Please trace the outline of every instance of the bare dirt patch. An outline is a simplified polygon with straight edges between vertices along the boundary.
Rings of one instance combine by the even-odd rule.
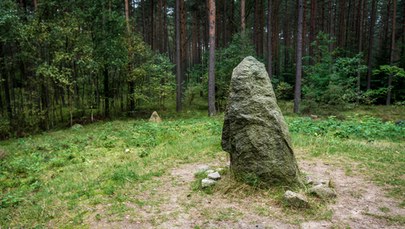
[[[386,217],[397,216],[405,216],[405,210],[398,207],[398,202],[385,196],[384,191],[379,187],[358,176],[347,176],[341,168],[325,163],[320,160],[301,160],[300,166],[303,172],[318,180],[327,180],[331,179],[338,195],[337,199],[328,205],[327,209],[333,213],[329,220],[306,221],[305,217],[293,215],[271,199],[256,195],[251,195],[241,198],[215,193],[208,195],[192,191],[192,184],[195,180],[194,175],[202,164],[185,164],[173,169],[168,175],[158,178],[158,185],[151,190],[147,190],[137,197],[147,203],[157,202],[160,204],[152,205],[146,204],[142,206],[128,202],[127,206],[132,213],[125,216],[121,221],[113,222],[102,220],[92,222],[90,227],[99,228],[237,228],[343,228],[349,226],[353,228],[402,228],[401,225],[389,221]],[[219,164],[208,164],[213,167]]]
[[[328,207],[334,211],[331,222],[311,222],[305,223],[302,225],[313,226],[307,228],[316,228],[322,224],[330,227],[333,225],[349,226],[352,228],[404,228],[399,225],[387,221],[385,218],[400,216],[405,216],[405,209],[399,207],[399,202],[387,197],[381,188],[359,176],[347,176],[341,168],[317,160],[315,161],[301,161],[300,166],[303,171],[318,180],[327,180],[331,179],[338,196],[335,202]]]

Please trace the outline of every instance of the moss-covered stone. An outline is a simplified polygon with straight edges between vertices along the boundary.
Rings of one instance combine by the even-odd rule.
[[[277,104],[275,94],[264,65],[252,57],[246,57],[234,70],[232,75],[229,99],[225,117],[222,138],[222,148],[226,151],[230,153],[231,165],[231,170],[237,177],[254,184],[258,182],[270,185],[276,183],[293,184],[299,180],[299,171],[293,151],[288,128],[280,109]]]

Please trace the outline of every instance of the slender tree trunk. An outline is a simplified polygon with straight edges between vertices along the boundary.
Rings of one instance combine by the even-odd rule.
[[[180,2],[180,39],[181,45],[180,49],[181,61],[182,65],[181,66],[181,80],[182,88],[181,95],[183,98],[183,86],[185,79],[185,73],[188,66],[187,56],[187,43],[188,45],[187,38],[186,29],[187,25],[186,16],[185,2],[186,1],[182,0]]]
[[[373,50],[374,36],[374,30],[376,14],[376,0],[372,0],[371,19],[370,23],[369,42],[368,59],[368,63],[367,82],[367,90],[371,89],[371,83],[372,65]]]
[[[244,33],[246,28],[245,13],[245,0],[241,0],[240,2],[241,6],[241,29],[242,33]]]
[[[314,63],[313,58],[312,59],[314,53],[313,52],[313,48],[312,43],[315,39],[315,30],[316,12],[316,0],[311,0],[310,23],[309,43],[309,56],[311,57],[310,60],[310,64],[312,64]]]
[[[110,106],[109,102],[110,98],[109,81],[109,72],[107,67],[105,65],[103,72],[104,78],[103,82],[104,86],[104,116],[108,118],[110,115]]]
[[[154,16],[155,18],[154,11],[154,0],[150,0],[150,32],[150,42],[151,48],[152,50],[156,50],[156,46],[155,31],[155,25]]]
[[[165,53],[169,51],[168,48],[169,47],[168,42],[169,41],[167,25],[167,12],[166,14],[167,8],[167,1],[163,1],[163,43],[164,47],[163,48],[163,52]]]
[[[274,1],[272,5],[272,16],[273,20],[272,25],[272,52],[273,50],[272,59],[273,65],[274,67],[272,75],[278,75],[280,71],[280,65],[279,48],[279,14],[280,0],[274,0]]]
[[[363,38],[363,17],[364,9],[363,11],[364,4],[364,0],[360,0],[359,14],[359,18],[358,41],[358,52],[360,53],[362,52]],[[359,99],[361,91],[361,75],[360,71],[358,71],[357,76],[357,96],[356,100],[358,104],[360,102]]]
[[[212,116],[216,114],[215,103],[215,36],[216,14],[215,16],[216,9],[215,4],[215,0],[208,0],[209,6],[208,5],[209,13],[209,50],[210,48],[209,55],[209,63],[208,96],[208,112],[209,116]]]
[[[182,81],[181,72],[182,66],[181,59],[181,55],[180,50],[181,52],[181,48],[180,23],[180,1],[183,1],[181,0],[176,0],[175,5],[176,3],[175,10],[175,14],[176,40],[176,111],[179,112],[182,110],[182,84],[181,79]]]
[[[295,84],[294,105],[294,113],[298,113],[299,111],[300,104],[301,98],[301,88],[302,68],[302,40],[303,20],[303,0],[298,0],[298,23],[297,42],[296,63],[296,77]]]
[[[398,0],[393,0],[393,7],[392,26],[391,42],[390,57],[390,63],[391,67],[394,63],[395,53],[395,45],[396,19],[397,1]],[[388,79],[388,89],[387,96],[386,105],[391,105],[392,89],[392,81],[393,75],[391,74],[389,74]]]
[[[268,4],[267,21],[267,69],[270,80],[272,77],[272,24],[271,26],[272,20],[272,0],[268,0]]]
[[[125,15],[127,28],[127,32],[130,33],[130,29],[129,14],[129,4],[128,0],[125,0]]]

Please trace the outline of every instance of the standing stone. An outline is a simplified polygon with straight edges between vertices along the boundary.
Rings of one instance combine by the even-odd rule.
[[[231,81],[230,92],[227,109],[225,115],[222,137],[222,147],[226,152],[230,153],[230,168],[236,177],[247,182],[257,183],[258,180],[261,184],[269,185],[277,183],[290,184],[296,183],[299,179],[299,172],[295,157],[292,148],[288,127],[280,110],[277,104],[275,95],[264,65],[252,57],[246,57],[233,71]]]
[[[161,118],[160,117],[156,111],[154,111],[151,116],[149,120],[149,122],[153,122],[158,123],[162,122]]]

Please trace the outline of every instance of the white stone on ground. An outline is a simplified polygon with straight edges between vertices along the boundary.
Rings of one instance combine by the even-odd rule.
[[[208,178],[213,180],[217,180],[221,179],[221,177],[219,173],[217,172],[212,172],[214,173],[209,173],[208,176]]]
[[[216,184],[216,181],[208,178],[206,178],[201,181],[202,188],[206,188],[212,186]]]

